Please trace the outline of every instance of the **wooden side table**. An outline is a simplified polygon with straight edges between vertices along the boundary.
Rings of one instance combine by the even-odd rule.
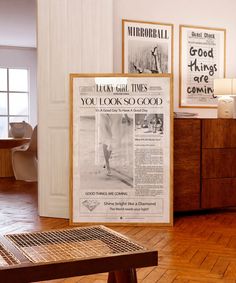
[[[22,138],[18,139],[14,138],[7,138],[5,139],[0,139],[0,177],[10,177],[14,176],[12,167],[11,154],[11,148],[24,144],[30,141],[30,139],[28,138]]]

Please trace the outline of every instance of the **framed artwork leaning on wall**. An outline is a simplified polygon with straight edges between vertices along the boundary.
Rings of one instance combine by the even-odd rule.
[[[179,29],[179,35],[180,39],[179,42],[180,46],[179,67],[179,107],[192,108],[213,108],[217,106],[217,97],[214,95],[213,82],[215,78],[222,78],[225,76],[226,38],[226,30],[218,28],[211,28],[181,25]]]
[[[173,153],[173,95],[171,75],[165,74],[70,74],[70,169],[71,208],[70,219],[72,224],[101,223],[111,224],[160,225],[173,225],[172,157]]]

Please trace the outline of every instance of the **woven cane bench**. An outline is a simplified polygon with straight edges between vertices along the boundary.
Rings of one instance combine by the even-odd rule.
[[[133,283],[137,282],[136,268],[152,266],[157,266],[158,256],[157,251],[148,249],[124,236],[104,226],[94,226],[55,230],[39,232],[35,232],[5,235],[0,237],[0,276],[1,282],[8,283],[13,283],[32,282],[63,278],[109,272],[107,283]]]

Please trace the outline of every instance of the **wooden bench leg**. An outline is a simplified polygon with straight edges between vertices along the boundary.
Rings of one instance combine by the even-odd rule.
[[[136,270],[135,268],[131,268],[127,270],[122,270],[111,272],[109,272],[108,279],[107,283],[137,283],[137,277]]]

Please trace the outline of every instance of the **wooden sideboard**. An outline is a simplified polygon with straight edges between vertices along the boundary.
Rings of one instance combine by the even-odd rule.
[[[11,148],[18,146],[19,146],[28,142],[29,142],[29,139],[27,138],[18,139],[12,138],[8,138],[4,139],[0,139],[0,177],[10,177],[14,176],[12,167],[11,152]]]
[[[236,119],[174,119],[174,211],[186,211],[213,208],[236,206]]]

